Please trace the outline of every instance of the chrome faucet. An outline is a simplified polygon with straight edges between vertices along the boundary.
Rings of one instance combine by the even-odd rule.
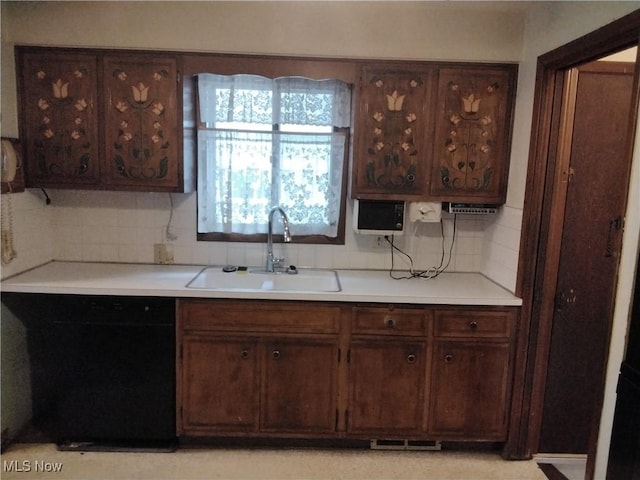
[[[274,272],[275,267],[282,267],[285,258],[275,258],[273,252],[273,216],[277,211],[280,215],[284,229],[284,242],[290,242],[291,240],[288,217],[281,207],[275,206],[270,211],[268,215],[268,230],[267,247],[266,272]]]

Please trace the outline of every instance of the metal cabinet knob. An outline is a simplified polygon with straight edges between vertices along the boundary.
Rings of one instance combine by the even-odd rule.
[[[416,362],[417,358],[415,354],[409,354],[407,357],[407,363],[412,364],[413,364]]]
[[[395,320],[392,318],[386,318],[385,320],[385,324],[387,328],[394,328],[396,324]]]
[[[444,357],[445,364],[446,363],[450,363],[453,359],[453,355],[449,354],[446,354]]]
[[[276,360],[280,359],[281,355],[281,354],[279,350],[274,350],[272,353],[272,357],[275,361]]]
[[[241,357],[244,361],[245,360],[249,358],[249,351],[247,350],[243,350],[241,353]]]
[[[473,331],[477,330],[478,326],[477,322],[476,321],[473,321],[469,322],[469,328]]]

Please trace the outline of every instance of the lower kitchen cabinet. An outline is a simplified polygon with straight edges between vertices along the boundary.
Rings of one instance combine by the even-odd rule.
[[[406,340],[394,338],[384,338],[373,340],[352,340],[350,347],[349,364],[349,381],[348,432],[355,434],[368,434],[375,438],[407,435],[411,437],[422,434],[425,392],[426,348],[424,342]]]
[[[425,410],[427,358],[427,330],[431,314],[424,306],[418,307],[397,306],[393,305],[362,305],[353,308],[351,316],[351,334],[348,355],[348,381],[347,430],[348,434],[364,436],[368,435],[373,438],[406,437],[416,437],[424,434],[423,423]]]
[[[241,338],[225,338],[208,334],[189,334],[182,337],[181,375],[182,399],[181,417],[184,430],[193,434],[201,432],[226,431],[256,431],[258,427],[260,372],[260,362],[257,339],[253,337]]]
[[[429,433],[435,437],[444,438],[478,440],[503,440],[506,434],[509,375],[509,345],[504,343],[493,344],[468,341],[435,341],[431,388],[433,392],[430,415]]]
[[[179,316],[180,327],[179,336],[182,340],[179,370],[180,398],[179,434],[188,435],[230,435],[265,436],[334,434],[336,430],[338,366],[338,324],[340,309],[328,306],[306,306],[301,303],[205,301],[180,301]]]
[[[300,438],[387,439],[474,441],[503,441],[507,438],[516,309],[499,307],[462,307],[440,308],[427,306],[357,305],[317,302],[180,299],[178,311],[178,390],[178,436],[294,437]]]
[[[436,311],[434,317],[434,346],[431,373],[431,397],[428,433],[433,436],[444,439],[490,440],[500,441],[506,439],[511,383],[511,360],[514,314],[512,310],[474,310],[457,309]]]
[[[336,432],[337,365],[338,345],[333,336],[329,338],[302,338],[270,339],[265,342],[264,368],[261,407],[261,421],[260,430],[264,432],[306,432],[310,434]]]

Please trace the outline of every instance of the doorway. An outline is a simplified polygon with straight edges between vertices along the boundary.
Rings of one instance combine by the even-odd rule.
[[[560,260],[562,256],[563,234],[570,170],[565,160],[571,157],[571,138],[573,127],[572,109],[566,108],[572,98],[565,83],[574,81],[571,70],[599,58],[637,45],[640,34],[640,11],[637,11],[538,58],[532,138],[527,179],[520,259],[516,292],[523,298],[520,322],[518,364],[517,388],[512,407],[510,436],[506,452],[512,458],[526,458],[537,452],[541,434],[546,381],[550,355],[554,315],[558,301],[572,301],[572,295],[557,297]],[[630,165],[633,149],[633,134],[638,113],[638,62],[635,63],[631,110],[625,131],[624,156]],[[594,429],[590,429],[588,443],[587,479],[593,478],[597,440]],[[617,173],[618,180],[628,189],[629,169]],[[601,378],[597,392],[598,402],[602,401],[604,384]],[[608,116],[606,108],[601,115]]]
[[[624,216],[628,191],[630,159],[625,156],[627,129],[631,109],[634,63],[600,60],[566,70],[564,80],[563,109],[558,148],[558,165],[562,181],[552,200],[563,213],[557,278],[554,299],[551,335],[538,452],[542,454],[588,454],[590,436],[597,432],[605,374]],[[635,60],[635,49],[630,49],[628,56]]]

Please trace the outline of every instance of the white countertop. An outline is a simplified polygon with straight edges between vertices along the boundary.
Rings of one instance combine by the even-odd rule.
[[[188,288],[187,285],[206,265],[174,265],[68,262],[54,261],[4,280],[0,284],[0,290],[4,292],[95,295],[150,296],[194,298],[221,298],[361,302],[433,304],[513,306],[521,306],[522,300],[481,274],[475,273],[444,273],[433,279],[418,278],[395,280],[390,277],[388,271],[374,270],[337,270],[342,290],[338,292],[223,291]]]

